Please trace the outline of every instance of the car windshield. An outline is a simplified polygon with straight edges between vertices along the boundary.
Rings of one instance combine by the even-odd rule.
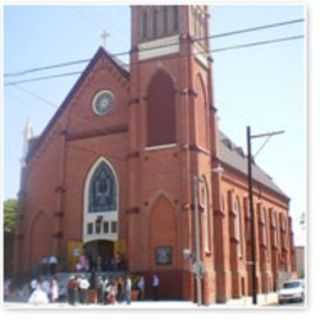
[[[302,286],[300,282],[287,282],[289,283],[284,283],[283,288],[288,289],[293,288],[297,288]]]

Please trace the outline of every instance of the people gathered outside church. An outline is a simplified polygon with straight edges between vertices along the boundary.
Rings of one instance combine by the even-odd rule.
[[[83,304],[87,303],[87,293],[90,286],[90,284],[87,278],[83,275],[82,274],[78,280],[79,296],[79,301],[82,305]]]
[[[68,281],[67,286],[67,295],[68,303],[72,305],[75,305],[76,301],[77,303],[78,293],[78,279],[73,275],[71,275]]]
[[[125,276],[111,277],[110,278],[97,274],[93,272],[90,275],[88,280],[85,275],[77,276],[70,276],[68,283],[68,303],[72,305],[79,303],[81,304],[86,303],[97,303],[106,305],[107,304],[125,303],[130,304],[131,302],[131,296],[133,287],[132,280],[129,275]],[[87,294],[94,289],[97,299],[94,301],[90,300],[90,295]]]
[[[48,272],[48,257],[44,256],[41,259],[40,263],[40,267],[41,273],[42,275],[46,275]]]
[[[145,285],[144,278],[143,276],[140,276],[138,281],[137,284],[137,288],[139,293],[138,294],[138,300],[144,300],[145,289]]]
[[[132,286],[132,282],[129,276],[126,276],[125,284],[124,284],[125,300],[127,304],[130,304],[131,302],[131,296]]]
[[[157,274],[153,274],[152,279],[153,296],[153,298],[156,302],[158,300],[159,296],[159,288],[160,282],[159,278]]]
[[[58,279],[59,275],[50,276],[52,275],[41,276],[32,279],[29,284],[30,293],[28,301],[35,304],[54,303],[61,301],[65,298],[70,305],[85,304],[101,304],[106,305],[111,304],[122,303],[131,304],[132,300],[144,300],[145,283],[143,276],[139,276],[121,275],[106,276],[100,272],[92,271],[90,274],[86,273],[80,273],[72,274],[63,285],[65,289],[62,286],[60,292]],[[156,301],[158,297],[159,278],[155,273],[152,278],[153,297]]]
[[[50,284],[49,297],[50,302],[57,302],[59,298],[59,287],[58,282],[55,276],[50,280]]]
[[[48,257],[48,261],[50,272],[51,275],[55,275],[57,270],[58,261],[56,256],[52,255],[53,256]]]
[[[28,300],[28,302],[36,305],[49,303],[49,299],[47,293],[43,288],[41,285],[41,283],[37,283],[35,289],[31,294]]]

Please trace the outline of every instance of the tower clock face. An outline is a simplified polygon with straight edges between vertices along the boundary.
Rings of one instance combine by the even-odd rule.
[[[112,92],[110,91],[104,90],[97,93],[93,100],[93,109],[96,114],[100,116],[102,116],[108,113],[112,107],[114,101],[114,97]]]

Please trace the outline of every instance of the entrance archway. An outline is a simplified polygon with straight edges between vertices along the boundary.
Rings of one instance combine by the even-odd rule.
[[[84,244],[84,254],[88,257],[90,270],[105,271],[113,271],[124,270],[125,268],[123,257],[119,256],[115,250],[115,242],[107,240],[93,240],[95,241],[90,241]]]

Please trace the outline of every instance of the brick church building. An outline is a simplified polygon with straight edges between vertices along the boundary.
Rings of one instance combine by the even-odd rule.
[[[146,295],[150,295],[151,274],[157,273],[160,279],[160,297],[166,299],[195,300],[196,289],[191,260],[184,256],[186,248],[195,253],[194,194],[192,189],[197,176],[200,224],[200,257],[203,264],[202,293],[205,303],[222,302],[251,295],[251,219],[248,208],[247,169],[247,155],[219,130],[213,90],[214,73],[208,38],[209,16],[207,6],[131,6],[131,50],[129,67],[100,47],[40,136],[31,138],[30,126],[26,130],[27,148],[22,168],[16,241],[15,273],[29,273],[43,256],[57,255],[63,271],[74,271],[74,264],[81,251],[85,250],[104,259],[118,253],[122,256],[130,273],[145,275]],[[292,221],[289,215],[289,199],[265,172],[254,163],[253,172],[256,251],[256,280],[258,293],[267,293],[276,290],[279,272],[295,272],[295,265]]]

